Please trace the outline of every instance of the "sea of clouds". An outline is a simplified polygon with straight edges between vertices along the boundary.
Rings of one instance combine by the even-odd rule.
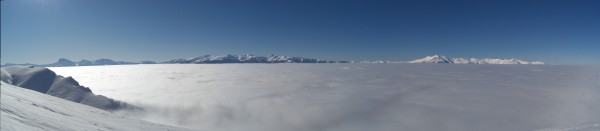
[[[61,75],[74,77],[80,84],[91,88],[94,93],[130,103],[146,109],[141,118],[151,121],[205,130],[281,131],[286,130],[309,131],[362,131],[369,130],[386,131],[409,130],[413,131],[428,130],[488,130],[530,130],[554,127],[567,126],[600,121],[600,67],[586,66],[518,65],[461,65],[439,64],[172,64],[158,65],[134,65],[71,67],[54,67],[50,69]]]

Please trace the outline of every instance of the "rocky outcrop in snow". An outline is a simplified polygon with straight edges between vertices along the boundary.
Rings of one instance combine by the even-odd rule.
[[[481,59],[477,58],[450,58],[445,56],[439,55],[432,55],[434,56],[429,56],[411,61],[408,62],[411,63],[438,63],[459,64],[544,64],[544,62],[537,61],[531,62],[513,58],[511,59],[499,59],[485,58]]]

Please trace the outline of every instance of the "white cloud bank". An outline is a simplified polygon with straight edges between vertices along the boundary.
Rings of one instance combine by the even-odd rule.
[[[201,65],[173,64],[171,65],[135,65],[72,67],[56,67],[51,69],[60,75],[72,76],[83,85],[91,88],[94,93],[144,107],[147,111],[145,118],[154,121],[200,129],[219,130],[272,131],[290,130],[307,131],[314,130],[337,131],[356,131],[373,130],[384,131],[409,130],[413,131],[426,130],[528,130],[575,125],[600,121],[600,67],[576,66],[520,65],[480,65],[396,64],[229,64]]]

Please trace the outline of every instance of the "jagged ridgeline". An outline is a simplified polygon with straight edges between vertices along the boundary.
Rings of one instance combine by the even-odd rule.
[[[407,62],[410,63],[435,63],[456,64],[535,64],[542,65],[546,63],[539,61],[532,61],[532,62],[514,58],[508,59],[487,58],[454,58],[448,57],[441,55],[432,55],[434,56],[429,56],[411,61]]]
[[[228,55],[220,56],[216,56],[206,55],[192,58],[184,59],[176,59],[164,62],[162,63],[173,63],[186,64],[191,63],[195,64],[210,63],[351,63],[348,61],[343,61],[323,60],[311,58],[299,57],[293,57],[273,55],[265,56],[259,56],[247,54],[241,55],[232,55]]]

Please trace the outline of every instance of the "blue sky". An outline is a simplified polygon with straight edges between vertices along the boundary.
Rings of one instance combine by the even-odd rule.
[[[439,54],[454,57],[520,58],[526,60],[538,60],[556,64],[600,64],[600,1],[594,0],[480,0],[460,1],[408,0],[410,1],[390,0],[249,0],[3,0],[1,7],[1,56],[2,63],[51,63],[62,57],[74,60],[106,58],[128,61],[153,60],[160,61],[204,55],[243,54],[270,55],[275,54],[337,60],[410,60],[428,55]]]

